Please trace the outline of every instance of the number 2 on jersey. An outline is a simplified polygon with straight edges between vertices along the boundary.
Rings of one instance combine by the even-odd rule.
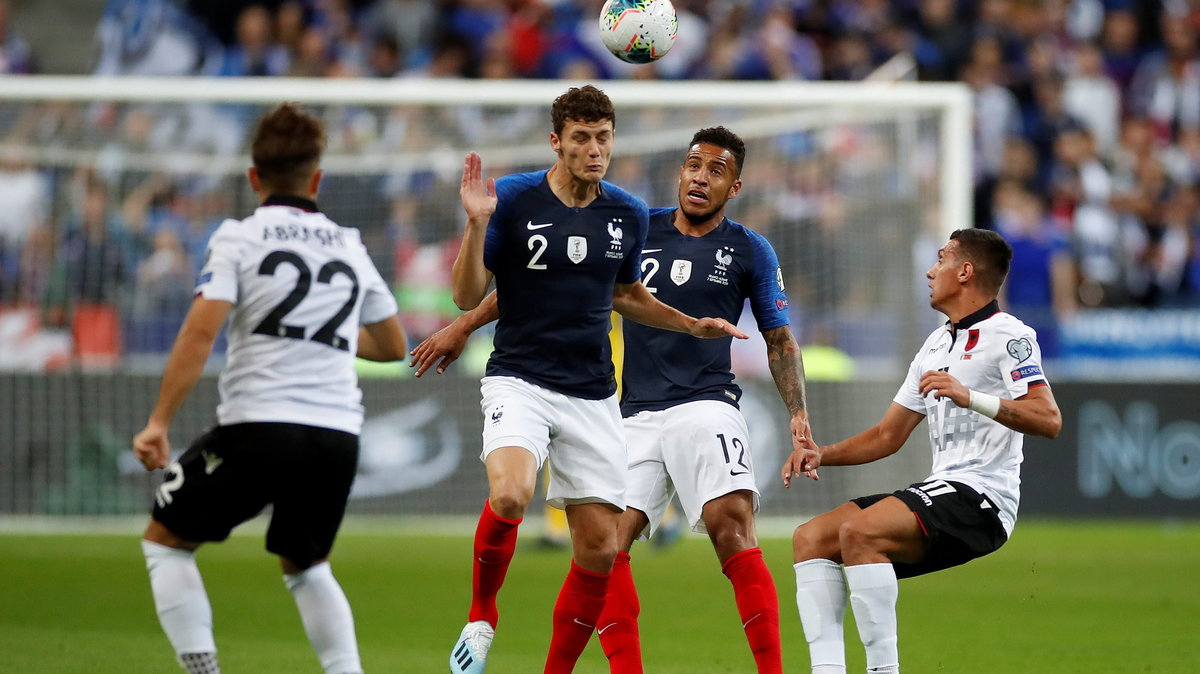
[[[657,294],[657,288],[651,285],[651,281],[660,268],[660,264],[657,259],[643,257],[641,267],[643,275],[643,285],[652,293]]]
[[[544,235],[536,234],[529,237],[527,244],[528,249],[534,252],[527,266],[528,269],[537,270],[547,270],[547,264],[538,262],[548,247],[548,240]]]
[[[311,289],[312,273],[301,256],[289,251],[277,250],[268,254],[258,268],[258,275],[273,276],[280,265],[286,263],[294,267],[298,273],[295,286],[281,302],[275,306],[252,332],[258,334],[291,339],[305,339],[306,329],[302,326],[288,325],[283,322],[284,317],[299,305]],[[335,275],[342,274],[351,281],[350,296],[346,303],[327,321],[313,333],[311,340],[328,345],[343,351],[349,351],[349,341],[337,335],[336,331],[353,310],[359,291],[358,280],[352,268],[342,260],[332,260],[321,267],[317,274],[317,283],[329,284]]]

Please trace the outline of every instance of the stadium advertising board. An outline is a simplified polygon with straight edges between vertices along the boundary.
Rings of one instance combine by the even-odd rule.
[[[1053,385],[1065,421],[1060,439],[1026,438],[1021,514],[1059,516],[1194,516],[1200,503],[1200,420],[1195,415],[1200,384],[1068,383]],[[144,420],[158,385],[157,376],[76,373],[55,375],[9,373],[0,375],[0,513],[56,515],[106,515],[146,513],[161,473],[147,474],[129,451],[129,439]],[[367,415],[350,513],[400,515],[469,515],[476,511],[487,490],[484,469],[478,460],[480,425],[477,378],[448,375],[429,382],[404,379],[363,379],[362,386]],[[742,407],[749,421],[764,515],[801,518],[834,506],[855,495],[887,491],[928,474],[928,436],[920,427],[900,453],[874,466],[828,469],[819,483],[804,482],[788,490],[780,489],[777,470],[788,450],[787,419],[770,382],[747,377]],[[813,382],[809,390],[815,432],[824,443],[847,436],[875,422],[895,391],[891,383]],[[205,376],[177,418],[170,435],[177,451],[215,422],[216,380]]]
[[[1200,506],[1200,423],[1196,416],[1200,387],[1195,384],[1068,383],[1053,386],[1064,418],[1063,430],[1057,441],[1027,437],[1024,448],[1025,460],[1022,472],[1022,514],[1139,516],[1152,515],[1194,516]]]

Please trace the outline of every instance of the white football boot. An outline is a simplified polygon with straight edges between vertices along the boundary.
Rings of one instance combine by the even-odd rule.
[[[493,641],[495,631],[491,624],[483,620],[467,623],[463,629],[450,655],[449,662],[450,671],[454,674],[484,674],[487,656]]]

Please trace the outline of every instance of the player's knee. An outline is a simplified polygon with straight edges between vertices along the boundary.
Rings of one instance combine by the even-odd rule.
[[[574,555],[577,561],[587,567],[605,566],[610,567],[618,551],[618,541],[616,536],[609,532],[597,531],[582,531],[578,529],[573,532]]]
[[[823,532],[811,521],[796,527],[792,537],[794,560],[798,562],[821,557],[830,558],[831,553],[836,553],[836,550],[831,550],[834,546],[830,545],[830,537]]]
[[[491,508],[496,514],[507,519],[521,519],[532,499],[532,491],[512,484],[500,484],[493,487],[490,497]]]
[[[757,547],[757,541],[752,522],[741,521],[737,519],[730,518],[714,522],[706,522],[706,527],[715,550],[720,557],[724,559],[745,550]]]
[[[877,539],[874,529],[866,518],[859,517],[850,519],[842,523],[837,531],[841,550],[859,550],[873,548]]]
[[[295,575],[300,574],[318,565],[327,561],[326,556],[319,559],[291,557],[280,555],[279,558],[281,568],[284,574],[291,575]]]

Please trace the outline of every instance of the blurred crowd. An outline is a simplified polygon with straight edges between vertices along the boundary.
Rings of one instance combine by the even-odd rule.
[[[109,0],[96,34],[95,74],[317,77],[814,80],[862,80],[887,63],[924,81],[962,81],[974,92],[974,225],[999,230],[1013,243],[1017,256],[1004,301],[1037,328],[1052,355],[1058,323],[1080,309],[1095,307],[1200,307],[1200,60],[1200,0],[676,0],[680,38],[669,57],[649,66],[627,66],[603,51],[596,26],[600,0]],[[64,110],[2,121],[7,133],[53,144],[66,128],[87,127],[73,137],[98,157],[88,170],[48,171],[9,153],[0,163],[0,303],[50,306],[49,319],[71,324],[80,307],[114,305],[150,320],[165,316],[165,341],[186,299],[205,239],[221,218],[247,209],[251,198],[229,178],[175,180],[122,159],[142,151],[236,153],[244,143],[248,112],[237,108],[164,110],[96,105],[83,112]],[[418,336],[437,328],[452,311],[440,285],[452,248],[454,156],[444,162],[432,155],[426,169],[397,175],[332,174],[323,196],[353,202],[351,221],[385,252],[376,260],[417,309],[408,328]],[[333,121],[332,147],[348,153],[365,144],[385,153],[415,150],[414,140],[446,135],[471,146],[482,137],[543,135],[543,120],[521,111],[497,116],[468,106],[430,118],[400,109],[373,114],[343,109]],[[822,178],[825,158],[776,166],[784,183],[825,196],[784,200],[775,219],[814,229],[814,241],[839,211],[836,182]],[[10,27],[8,1],[0,0],[0,73],[36,72],[36,51]],[[614,180],[662,194],[664,188],[630,162],[614,166]],[[444,199],[412,200],[401,195],[445,191]],[[52,203],[51,193],[65,195],[66,205]],[[786,203],[807,211],[788,214]]]

